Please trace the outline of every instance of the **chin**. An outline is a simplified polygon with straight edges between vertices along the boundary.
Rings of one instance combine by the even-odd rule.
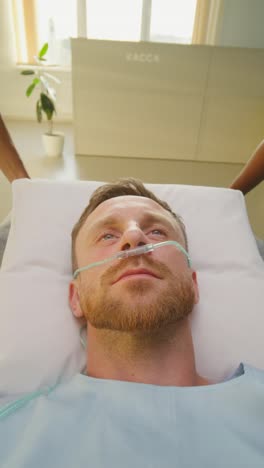
[[[158,287],[157,282],[155,282],[148,278],[135,278],[133,277],[129,278],[128,276],[128,279],[121,280],[120,282],[116,283],[116,285],[119,290],[118,294],[121,294],[120,293],[122,289],[122,293],[133,293],[133,295],[140,295],[140,297],[145,294],[149,294],[150,292],[153,296],[156,293],[160,293],[162,288]]]

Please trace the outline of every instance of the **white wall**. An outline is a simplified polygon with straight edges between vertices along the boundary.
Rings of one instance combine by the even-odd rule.
[[[264,46],[264,29],[263,25],[264,13],[264,0],[223,0],[222,19],[220,28],[218,35],[217,45],[226,46],[242,47],[263,48]]]
[[[14,32],[12,26],[12,2],[9,0],[1,0],[0,3],[0,112],[6,117],[35,120],[35,110],[36,98],[33,94],[29,99],[25,95],[25,90],[30,81],[30,77],[25,77],[20,75],[20,70],[16,65]],[[70,71],[53,72],[63,82],[57,89],[57,109],[58,113],[57,120],[72,120],[72,102],[71,75]]]

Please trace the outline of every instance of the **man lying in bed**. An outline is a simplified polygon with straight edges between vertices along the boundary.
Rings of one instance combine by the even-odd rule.
[[[93,195],[88,206],[74,228],[72,235],[72,258],[74,277],[69,286],[69,299],[74,316],[87,323],[87,366],[85,375],[78,374],[68,381],[32,394],[0,409],[0,452],[2,465],[10,467],[48,467],[64,468],[78,466],[134,468],[139,467],[246,467],[263,468],[264,461],[264,372],[241,364],[234,375],[224,382],[216,384],[209,382],[197,373],[191,332],[188,317],[199,298],[196,274],[191,267],[188,251],[187,235],[181,219],[171,211],[168,205],[157,198],[139,182],[131,179],[101,186]]]

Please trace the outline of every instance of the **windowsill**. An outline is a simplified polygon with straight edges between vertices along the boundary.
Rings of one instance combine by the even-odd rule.
[[[25,68],[31,70],[35,70],[37,69],[47,71],[47,72],[50,71],[71,73],[72,72],[72,68],[70,67],[63,66],[47,65],[41,66],[30,64],[26,64],[28,63],[22,64],[18,63],[14,66],[19,70],[24,70]]]

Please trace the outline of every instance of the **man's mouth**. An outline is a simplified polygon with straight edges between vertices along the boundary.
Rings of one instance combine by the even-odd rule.
[[[135,269],[129,269],[121,273],[121,275],[111,284],[114,284],[121,280],[125,278],[135,277],[136,276],[141,277],[139,276],[146,277],[153,277],[159,279],[161,279],[162,278],[152,271],[145,268],[137,268]]]

